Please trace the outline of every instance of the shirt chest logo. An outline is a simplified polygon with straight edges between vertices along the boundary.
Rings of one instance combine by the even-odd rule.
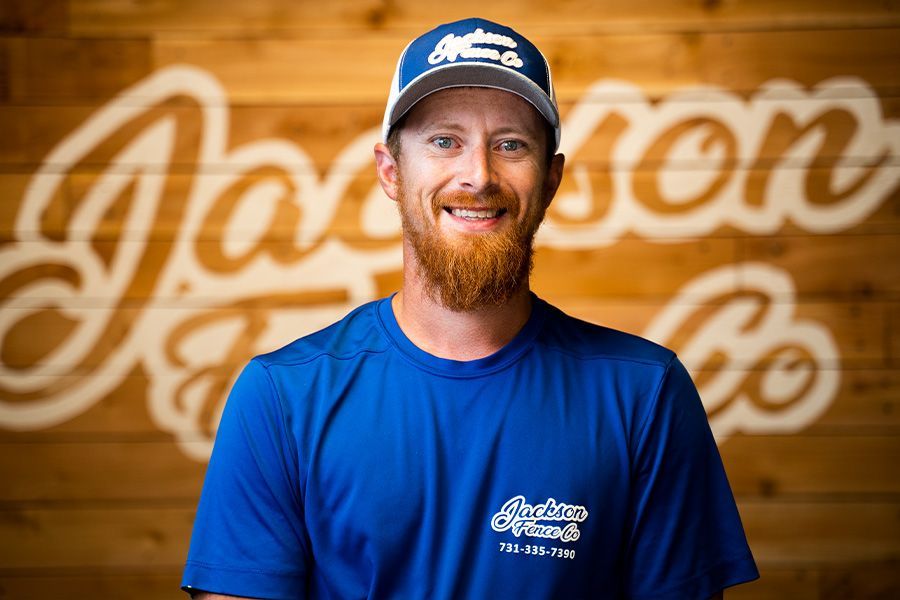
[[[589,513],[584,506],[559,502],[553,498],[548,498],[545,502],[533,505],[528,503],[524,495],[518,495],[507,500],[491,519],[491,528],[498,533],[509,531],[518,538],[522,536],[557,540],[561,542],[573,542],[579,540],[581,533],[578,523],[583,523],[588,517]]]

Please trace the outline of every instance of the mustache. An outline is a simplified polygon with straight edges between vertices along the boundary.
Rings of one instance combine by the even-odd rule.
[[[498,210],[505,209],[513,218],[519,213],[519,203],[513,194],[499,190],[495,190],[479,194],[474,194],[460,190],[451,192],[446,192],[435,195],[432,199],[432,210],[436,216],[446,208],[456,208],[478,210]]]

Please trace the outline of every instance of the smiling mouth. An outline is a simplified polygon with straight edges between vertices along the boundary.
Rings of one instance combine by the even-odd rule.
[[[456,217],[471,220],[488,220],[498,218],[507,212],[506,208],[494,209],[484,209],[478,210],[446,207],[443,209],[448,213]]]

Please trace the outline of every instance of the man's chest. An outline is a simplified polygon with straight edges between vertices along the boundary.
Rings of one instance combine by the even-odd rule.
[[[440,563],[444,569],[477,572],[484,568],[486,577],[528,577],[545,572],[552,578],[579,577],[577,564],[614,563],[621,544],[629,485],[628,455],[619,415],[565,394],[521,380],[497,385],[449,385],[436,390],[421,385],[393,386],[389,394],[349,395],[335,404],[307,442],[308,458],[304,508],[312,546],[324,555],[340,555],[342,560],[364,560],[382,571],[409,569],[423,561]]]

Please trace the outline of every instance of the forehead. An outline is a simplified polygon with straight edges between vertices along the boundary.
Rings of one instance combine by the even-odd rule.
[[[405,128],[414,131],[429,130],[433,128],[450,127],[465,128],[478,126],[493,129],[511,130],[536,136],[543,132],[544,122],[536,108],[518,95],[504,90],[479,87],[457,87],[437,91],[425,97],[412,107],[407,115]]]

